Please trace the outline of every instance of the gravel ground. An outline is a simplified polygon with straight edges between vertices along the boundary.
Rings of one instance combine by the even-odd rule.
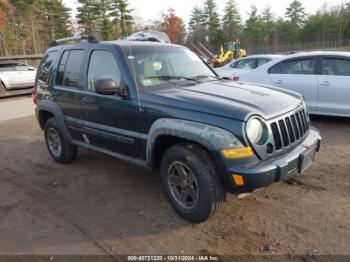
[[[107,254],[111,255],[150,254],[207,254],[230,255],[261,254],[310,255],[331,254],[350,255],[350,119],[313,117],[312,124],[321,130],[323,138],[321,151],[316,157],[316,162],[305,174],[296,176],[286,181],[278,183],[242,199],[229,194],[223,209],[214,219],[199,225],[193,225],[178,217],[165,198],[158,177],[132,165],[97,153],[80,150],[77,160],[69,165],[58,164],[50,159],[44,144],[43,134],[33,116],[0,122],[0,254]]]

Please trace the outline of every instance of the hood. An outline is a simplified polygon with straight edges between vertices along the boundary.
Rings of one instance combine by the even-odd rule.
[[[293,110],[301,104],[302,100],[301,95],[290,91],[262,86],[229,81],[214,81],[203,83],[188,87],[177,87],[166,89],[146,92],[144,99],[168,106],[198,111],[235,119],[245,121],[252,115],[259,115],[266,119],[272,118],[287,112]],[[148,96],[152,97],[146,98]]]

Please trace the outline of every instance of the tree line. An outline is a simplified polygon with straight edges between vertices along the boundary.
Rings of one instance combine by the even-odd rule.
[[[283,17],[276,17],[272,11],[271,6],[266,6],[263,10],[259,11],[255,5],[251,6],[247,20],[243,22],[235,0],[228,0],[224,9],[223,16],[219,17],[218,8],[214,0],[205,0],[202,6],[195,6],[192,10],[189,24],[188,41],[206,43],[213,50],[217,50],[222,43],[229,41],[234,41],[240,38],[241,46],[259,49],[264,46],[270,46],[300,44],[308,42],[321,41],[328,41],[350,39],[350,2],[349,2],[330,8],[325,4],[315,14],[307,15],[303,6],[299,0],[293,0],[286,9]]]
[[[267,6],[262,10],[258,10],[256,6],[252,5],[247,19],[243,21],[235,0],[228,0],[220,17],[216,0],[204,0],[202,5],[193,7],[188,25],[177,15],[174,9],[170,8],[158,19],[154,20],[150,23],[137,23],[132,15],[133,11],[127,0],[78,0],[79,4],[76,17],[72,17],[70,9],[63,5],[62,0],[0,0],[0,55],[42,53],[53,40],[77,34],[93,34],[104,40],[113,40],[140,30],[156,30],[166,32],[173,43],[187,44],[199,42],[205,44],[210,50],[217,52],[223,43],[240,39],[242,47],[259,48],[265,46],[274,46],[304,43],[314,41],[324,41],[350,39],[350,1],[331,8],[324,5],[315,13],[307,15],[302,4],[299,0],[292,0],[282,17],[277,17],[272,11],[271,7]]]

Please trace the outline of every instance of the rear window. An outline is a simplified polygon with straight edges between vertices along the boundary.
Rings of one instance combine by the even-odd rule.
[[[80,75],[82,63],[84,55],[84,50],[66,50],[63,54],[59,65],[56,80],[56,84],[68,87],[79,88],[80,82]]]
[[[51,78],[52,66],[53,62],[54,62],[58,55],[58,51],[51,51],[46,54],[44,58],[43,58],[38,70],[38,81],[39,85],[42,84],[48,84]]]

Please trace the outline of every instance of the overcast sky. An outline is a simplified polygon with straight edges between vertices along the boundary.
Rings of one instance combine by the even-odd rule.
[[[131,6],[134,11],[134,15],[145,20],[152,19],[160,19],[162,13],[166,11],[170,6],[176,10],[177,15],[184,19],[187,24],[192,8],[197,5],[201,6],[204,0],[203,1],[199,0],[128,0]],[[284,17],[286,7],[293,1],[291,0],[236,0],[238,7],[243,19],[246,19],[251,5],[255,4],[258,8],[261,11],[265,6],[270,5],[276,17]],[[312,13],[320,9],[323,3],[325,3],[329,6],[339,5],[346,0],[301,0],[307,13]],[[69,7],[74,10],[77,5],[77,0],[63,0],[67,7]],[[224,9],[227,0],[216,0],[219,12],[222,13]]]

